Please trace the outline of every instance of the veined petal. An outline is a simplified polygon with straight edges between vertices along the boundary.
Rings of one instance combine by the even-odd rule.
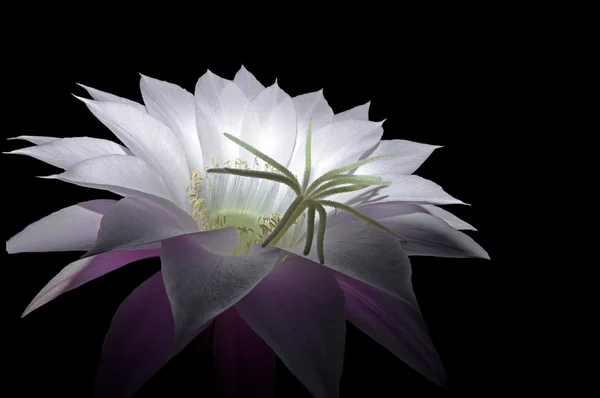
[[[128,398],[132,396],[148,381],[174,356],[188,344],[173,349],[173,321],[170,304],[166,292],[161,273],[158,272],[143,283],[130,294],[121,304],[114,315],[104,341],[96,378],[95,397],[100,398]],[[188,338],[188,343],[211,323],[207,323],[194,331]]]
[[[24,252],[84,251],[92,247],[96,239],[101,219],[108,209],[117,202],[113,200],[93,200],[64,208],[45,217],[31,224],[6,242],[6,250],[9,254]]]
[[[30,156],[44,162],[63,169],[67,169],[84,160],[110,154],[119,155],[128,155],[128,151],[122,146],[108,140],[86,137],[77,137],[75,138],[69,138],[55,139],[47,143],[31,147],[21,148],[7,153],[10,154],[17,154]]]
[[[46,144],[55,140],[60,139],[60,138],[44,136],[30,136],[25,135],[21,136],[9,138],[9,140],[23,140],[28,141],[36,145],[39,145]]]
[[[336,122],[349,119],[354,119],[368,121],[368,113],[370,105],[370,101],[366,103],[355,107],[335,115],[334,118]]]
[[[337,217],[331,217],[331,223],[328,218],[324,244],[325,261],[324,265],[358,280],[376,287],[398,297],[405,297],[405,285],[410,282],[411,269],[409,259],[397,239],[388,233],[361,220],[344,220],[344,222],[332,222]],[[304,256],[302,247],[283,249],[319,263],[317,252],[317,243],[314,239],[309,256]]]
[[[333,112],[323,94],[323,90],[297,96],[292,98],[296,111],[297,129],[296,142],[289,169],[299,176],[303,175],[305,164],[305,145],[309,122],[311,122],[311,128],[313,132],[324,126],[332,123],[334,118]]]
[[[200,172],[204,172],[204,166],[202,158],[202,153],[197,131],[195,113],[195,100],[193,95],[177,85],[145,76],[142,75],[140,82],[141,92],[149,114],[164,123],[176,136],[185,152],[190,165],[196,170]]]
[[[107,155],[85,160],[68,169],[64,173],[43,177],[49,179],[55,179],[86,187],[107,190],[123,196],[135,196],[149,194],[157,196],[171,201],[176,202],[161,176],[143,160],[134,156],[116,155]]]
[[[353,162],[358,160],[363,153],[372,148],[379,142],[383,133],[382,122],[377,122],[361,121],[353,119],[349,119],[323,126],[319,130],[313,131],[312,138],[312,169],[310,183],[326,172]]]
[[[222,133],[228,133],[239,138],[242,126],[243,118],[249,102],[240,88],[234,82],[222,78],[208,71],[197,82],[195,90],[196,112],[196,120],[200,144],[202,149],[204,164],[211,166],[213,161],[222,165],[227,161],[233,161],[239,156],[239,147],[233,142],[224,137]]]
[[[390,181],[391,185],[382,185],[354,192],[340,194],[332,197],[333,200],[345,203],[353,207],[357,207],[369,204],[380,203],[400,202],[422,204],[467,204],[445,192],[442,187],[431,181],[415,175],[383,174],[378,174],[384,181]]]
[[[134,155],[142,159],[162,176],[166,185],[171,189],[178,205],[183,209],[187,209],[189,204],[185,188],[189,185],[191,174],[185,153],[175,135],[162,122],[132,106],[118,103],[93,101],[85,99],[81,99],[95,116],[113,132],[131,151]]]
[[[276,368],[276,355],[266,343],[254,332],[240,316],[233,306],[222,313],[214,320],[213,350],[220,390],[223,397],[231,398],[244,397],[254,397],[269,398],[275,396]]]
[[[413,294],[409,293],[407,298],[398,298],[336,272],[336,277],[345,295],[347,319],[361,330],[428,379],[444,387],[447,380],[443,365],[429,336],[428,330],[417,305],[412,298]]]
[[[296,113],[293,100],[279,87],[276,83],[262,91],[250,102],[244,116],[240,139],[261,151],[276,161],[284,165],[289,163],[296,139]],[[241,148],[239,157],[251,163],[255,156],[246,150]]]
[[[254,253],[249,256],[222,256],[205,249],[202,244],[203,236],[215,235],[227,241],[240,240],[235,227],[217,230],[181,236],[166,240],[162,243],[161,267],[175,322],[174,343],[176,347],[194,330],[236,303],[258,284],[273,267],[280,251],[272,248],[261,249],[260,245],[254,245]]]
[[[488,253],[469,236],[453,228],[439,218],[428,214],[420,213],[415,213],[378,220],[384,225],[403,236],[406,240],[401,242],[404,249],[408,255],[416,255],[446,257],[465,258],[478,258],[489,259]]]
[[[344,354],[345,332],[344,297],[332,273],[324,267],[299,257],[294,256],[279,264],[244,298],[235,307],[243,318],[257,334],[263,338],[290,370],[307,388],[314,397],[338,397]]]
[[[108,252],[76,261],[68,265],[64,268],[53,278],[48,283],[35,297],[23,313],[22,317],[27,315],[36,309],[49,302],[64,293],[74,289],[88,282],[104,275],[132,262],[147,258],[156,257],[160,255],[160,244],[155,244],[155,249]]]
[[[358,168],[354,174],[359,175],[372,175],[385,173],[404,174],[411,174],[419,168],[431,154],[434,150],[442,147],[433,145],[425,144],[404,140],[381,140],[374,152],[368,157],[374,157],[384,155],[393,155],[393,157],[366,164]]]
[[[233,81],[242,91],[248,100],[250,101],[256,97],[265,88],[255,77],[252,73],[251,73],[242,65],[240,69],[236,74]]]
[[[192,217],[180,209],[171,202],[160,198],[147,196],[126,198],[113,205],[102,219],[95,244],[85,255],[89,256],[112,250],[121,249],[160,241],[180,235],[198,232],[198,226]]]
[[[81,84],[77,84],[81,87],[84,88],[93,99],[97,101],[104,101],[118,103],[123,104],[134,107],[142,112],[146,112],[146,107],[143,105],[131,100],[124,98],[105,92],[98,90],[94,88],[88,87]]]

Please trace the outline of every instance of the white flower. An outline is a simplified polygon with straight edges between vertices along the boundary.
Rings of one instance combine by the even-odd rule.
[[[461,230],[474,228],[436,205],[463,203],[432,182],[412,174],[437,147],[401,140],[382,141],[382,123],[367,120],[369,103],[335,115],[320,91],[291,98],[276,83],[266,89],[243,66],[231,82],[207,71],[198,81],[194,95],[173,84],[141,76],[143,105],[84,86],[94,100],[80,98],[125,146],[97,138],[16,137],[36,144],[10,153],[28,155],[65,170],[48,178],[121,194],[122,200],[93,200],[62,209],[28,226],[5,244],[8,252],[86,251],[83,258],[68,265],[33,299],[24,316],[63,293],[138,259],[161,256],[161,271],[142,284],[120,305],[106,337],[97,380],[98,393],[108,397],[130,396],[207,325],[215,324],[215,361],[224,381],[232,374],[245,374],[244,380],[221,384],[230,393],[253,393],[267,397],[277,355],[315,397],[336,397],[342,369],[346,318],[433,382],[445,384],[445,373],[427,333],[411,285],[410,255],[488,258],[487,253]],[[240,350],[252,352],[252,364],[242,352],[231,352],[230,338],[244,339]]]

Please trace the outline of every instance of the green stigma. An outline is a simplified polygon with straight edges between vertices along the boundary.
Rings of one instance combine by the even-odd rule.
[[[306,140],[305,153],[305,168],[302,185],[292,173],[281,164],[247,143],[229,134],[224,133],[225,137],[247,150],[270,165],[275,172],[268,171],[244,170],[233,168],[218,168],[206,169],[207,173],[231,174],[240,176],[271,180],[289,186],[296,194],[296,198],[266,236],[262,235],[259,239],[253,239],[248,242],[261,243],[262,247],[272,244],[276,245],[289,229],[293,225],[297,223],[300,216],[309,210],[306,218],[307,226],[307,233],[304,251],[304,255],[308,255],[311,249],[315,231],[315,219],[317,212],[319,216],[319,227],[317,233],[317,252],[320,263],[324,265],[324,243],[327,214],[324,207],[330,207],[347,212],[368,223],[389,233],[400,240],[405,238],[349,206],[339,202],[327,200],[330,196],[364,189],[376,185],[387,185],[391,183],[375,176],[362,176],[343,174],[349,171],[366,164],[391,157],[389,155],[379,156],[358,161],[330,171],[322,175],[309,185],[311,173],[311,149],[312,131],[311,122],[309,122]]]

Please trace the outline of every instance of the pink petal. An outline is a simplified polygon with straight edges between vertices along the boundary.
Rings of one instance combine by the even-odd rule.
[[[428,331],[415,299],[409,295],[404,299],[397,298],[361,282],[348,277],[337,272],[335,275],[345,295],[347,319],[364,332],[401,359],[428,379],[442,386],[446,386],[446,373],[435,348],[429,336]]]
[[[276,355],[262,339],[252,330],[240,316],[235,308],[230,308],[216,318],[214,328],[213,349],[219,380],[221,392],[224,397],[273,397],[275,392],[276,362]]]

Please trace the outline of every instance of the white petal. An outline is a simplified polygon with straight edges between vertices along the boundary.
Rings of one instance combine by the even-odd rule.
[[[328,220],[324,241],[324,265],[351,277],[378,288],[398,297],[405,297],[405,284],[410,282],[410,260],[403,250],[398,240],[387,232],[372,226],[363,221],[346,220],[343,222],[330,224]],[[316,236],[309,256],[303,256],[303,248],[285,248],[285,250],[318,262]]]
[[[101,222],[97,240],[94,246],[85,256],[91,256],[102,252],[161,241],[179,235],[197,232],[198,228],[193,218],[170,202],[156,197],[133,197],[122,199],[106,213]]]
[[[162,245],[161,262],[161,269],[174,316],[175,328],[174,346],[179,346],[184,339],[197,328],[236,303],[258,284],[273,267],[280,252],[271,248],[263,249],[259,246],[254,255],[246,256],[223,256],[210,252],[202,246],[203,235],[218,234],[222,239],[229,240],[239,239],[236,230],[232,228],[182,236],[164,241]]]
[[[224,132],[239,137],[245,112],[249,102],[240,88],[233,82],[217,76],[208,70],[198,81],[195,89],[196,111],[196,120],[199,138],[205,164],[211,167],[213,161],[222,165],[227,161],[234,161],[238,156],[240,147],[223,136]]]
[[[64,293],[74,289],[86,283],[132,262],[151,257],[158,257],[160,254],[160,244],[156,244],[154,249],[146,250],[118,251],[109,252],[75,261],[71,263],[61,270],[35,297],[25,310],[22,316],[23,317]]]
[[[323,94],[323,90],[318,91],[297,96],[293,98],[294,105],[296,110],[297,128],[296,142],[289,169],[299,176],[303,175],[305,163],[305,145],[309,122],[311,120],[311,130],[314,132],[324,126],[332,123],[334,118],[332,110],[325,98]]]
[[[171,190],[181,208],[188,209],[188,199],[185,188],[190,184],[191,176],[190,170],[185,153],[174,134],[163,123],[151,116],[131,106],[117,103],[92,101],[85,99],[81,99],[88,107],[92,113],[116,135],[131,151],[134,155],[142,159],[156,170],[163,178],[166,184]]]
[[[345,335],[344,296],[333,275],[329,270],[317,264],[298,257],[292,257],[276,266],[250,293],[236,304],[236,308],[241,316],[256,333],[261,336],[293,374],[303,383],[311,394],[316,397],[338,397],[340,380],[343,366]]]
[[[62,173],[41,178],[56,179],[86,187],[107,190],[123,196],[135,196],[149,194],[164,198],[175,202],[175,200],[162,178],[157,172],[141,159],[134,156],[114,155],[107,155],[82,161]]]
[[[81,87],[85,89],[94,100],[99,101],[104,101],[124,104],[127,105],[132,106],[141,111],[146,112],[145,106],[134,101],[124,98],[105,92],[89,87],[88,87],[81,84],[77,84]]]
[[[142,95],[149,114],[164,123],[176,136],[185,152],[190,165],[196,170],[200,172],[204,172],[204,167],[202,159],[202,154],[196,126],[195,111],[195,100],[193,95],[177,85],[151,78],[146,76],[142,76],[140,83]]]
[[[335,122],[340,121],[348,119],[354,119],[368,121],[368,113],[370,105],[370,101],[362,105],[357,106],[353,108],[335,115]]]
[[[458,230],[470,230],[477,231],[477,229],[471,225],[448,211],[437,206],[431,205],[421,205],[426,211],[432,215],[442,219],[452,227]]]
[[[252,73],[250,73],[242,64],[242,66],[235,76],[233,82],[238,85],[246,97],[250,101],[256,97],[265,88],[255,77]]]
[[[31,224],[6,242],[6,249],[7,253],[36,252],[70,251],[89,250],[93,245],[97,236],[101,218],[116,201],[112,200],[93,200],[64,208],[45,217]]]
[[[379,141],[383,133],[382,122],[377,122],[361,121],[353,119],[348,119],[343,121],[330,124],[323,127],[313,132],[312,137],[312,164],[311,181],[313,181],[321,175],[331,170],[356,161],[368,150],[374,147]]]
[[[108,140],[85,137],[55,139],[48,143],[36,146],[18,149],[7,153],[14,154],[26,155],[63,169],[67,169],[84,160],[100,156],[113,154],[120,155],[127,155],[125,148],[118,144]]]
[[[405,174],[411,174],[420,167],[436,148],[440,148],[440,146],[425,144],[404,140],[381,140],[378,146],[375,150],[369,157],[374,157],[384,155],[393,155],[392,158],[376,161],[360,167],[356,171],[355,175],[371,175],[384,173]]]
[[[391,181],[390,185],[377,186],[359,191],[332,196],[332,200],[339,201],[355,207],[376,203],[403,202],[422,204],[467,204],[450,195],[434,182],[415,175],[379,174],[385,181]]]
[[[292,99],[276,83],[261,92],[250,103],[244,116],[240,139],[255,147],[281,164],[288,165],[296,139],[296,112]],[[244,149],[240,149],[240,158],[250,162],[256,157]]]
[[[12,140],[25,140],[30,142],[36,145],[46,144],[55,140],[60,139],[55,137],[39,136],[31,136],[23,135],[25,136],[21,136],[9,138],[7,139]]]
[[[439,218],[423,213],[415,213],[413,214],[404,215],[378,220],[384,225],[403,236],[406,240],[401,242],[404,249],[408,255],[436,256],[441,257],[468,258],[478,258],[489,259],[487,252],[469,236],[453,228]]]

